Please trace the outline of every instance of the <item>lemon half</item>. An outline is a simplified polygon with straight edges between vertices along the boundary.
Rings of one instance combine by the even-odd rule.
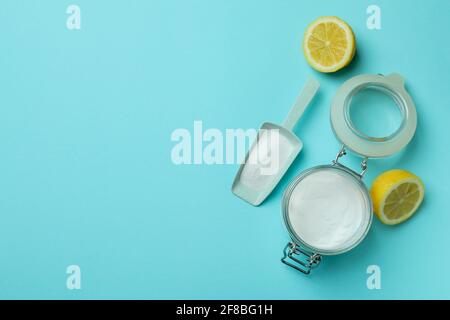
[[[419,177],[405,170],[396,169],[394,170],[386,171],[375,179],[371,188],[371,195],[373,202],[375,214],[383,223],[393,225],[401,223],[411,217],[423,201],[425,189],[423,183]]]
[[[349,25],[338,17],[330,16],[324,16],[317,19],[309,25],[305,33],[303,41],[303,52],[308,63],[315,69],[320,72],[329,73],[338,71],[348,65],[354,57],[356,49],[354,33]]]

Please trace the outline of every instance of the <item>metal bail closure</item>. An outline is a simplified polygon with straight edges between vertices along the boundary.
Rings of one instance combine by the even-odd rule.
[[[284,250],[284,256],[280,261],[287,265],[305,274],[310,274],[311,270],[318,266],[321,261],[321,255],[307,251],[301,248],[293,242],[289,242],[286,246]]]
[[[332,165],[336,165],[350,171],[361,179],[363,179],[364,176],[367,170],[367,164],[368,158],[365,156],[361,162],[361,173],[358,173],[346,166],[340,163],[339,164],[339,159],[348,153],[346,151],[344,144],[342,146],[336,157],[332,162]]]

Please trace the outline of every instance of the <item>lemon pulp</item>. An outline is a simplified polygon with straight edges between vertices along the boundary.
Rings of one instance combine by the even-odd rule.
[[[385,172],[376,178],[371,189],[371,194],[374,206],[374,211],[376,215],[383,223],[392,225],[400,223],[411,217],[423,201],[424,193],[424,186],[419,177],[405,170],[396,169]]]
[[[355,36],[350,26],[345,22],[337,17],[324,16],[317,19],[309,25],[305,33],[303,44],[303,48],[304,54],[309,64],[315,69],[321,72],[334,72],[339,70],[348,65],[354,57],[355,51]]]

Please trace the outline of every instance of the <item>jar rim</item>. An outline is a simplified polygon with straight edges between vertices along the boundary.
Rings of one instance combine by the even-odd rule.
[[[349,169],[344,168],[346,167],[333,165],[322,165],[313,167],[302,172],[291,182],[283,194],[282,209],[283,220],[286,228],[293,242],[311,251],[311,252],[323,255],[335,255],[344,253],[356,247],[366,236],[371,226],[373,217],[372,210],[372,202],[367,189],[360,176],[359,176]],[[348,175],[355,180],[359,186],[362,193],[368,209],[365,213],[363,219],[363,225],[359,230],[364,229],[356,240],[352,241],[348,246],[335,249],[324,249],[315,247],[303,240],[295,231],[291,224],[289,214],[289,204],[292,193],[296,187],[303,179],[311,174],[324,170],[331,170],[337,170]]]

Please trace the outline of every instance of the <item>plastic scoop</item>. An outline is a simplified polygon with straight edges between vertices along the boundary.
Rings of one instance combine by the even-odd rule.
[[[303,146],[302,142],[292,131],[295,125],[315,95],[320,86],[318,81],[311,77],[302,90],[290,112],[282,125],[268,122],[263,123],[258,133],[256,140],[252,145],[246,156],[245,161],[240,167],[232,186],[232,192],[239,197],[251,204],[257,206],[261,204],[273,190],[300,152]]]

